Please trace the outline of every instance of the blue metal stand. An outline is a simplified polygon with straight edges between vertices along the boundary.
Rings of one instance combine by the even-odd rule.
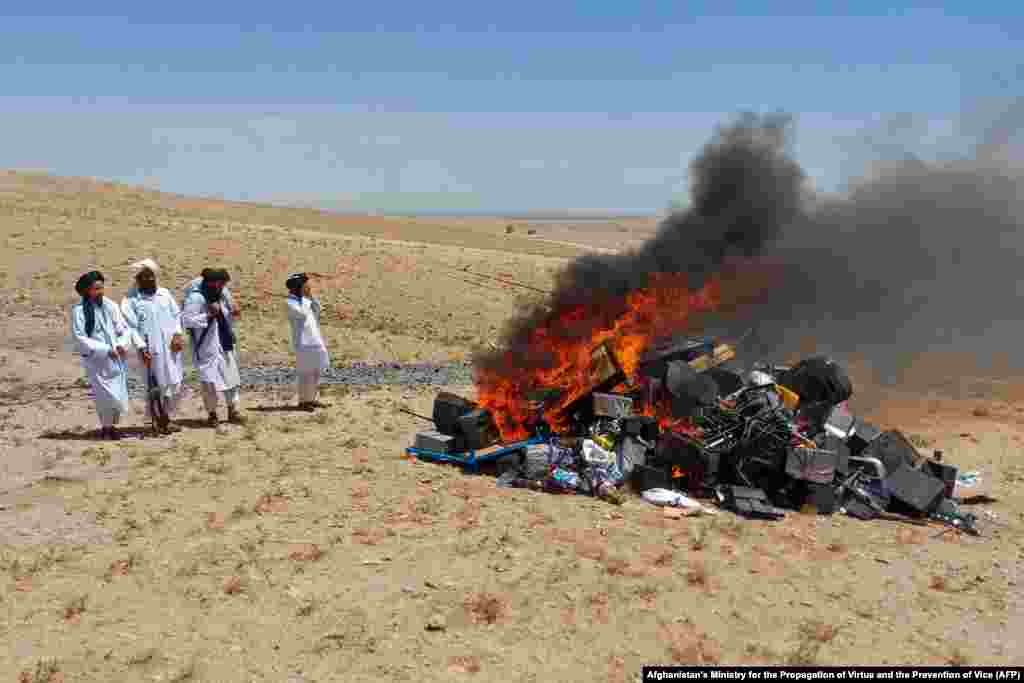
[[[544,437],[535,436],[526,440],[499,445],[477,451],[472,450],[456,453],[449,453],[412,447],[406,448],[406,453],[414,456],[421,460],[457,464],[464,467],[473,472],[479,472],[481,464],[493,461],[505,455],[519,451],[523,451],[530,446],[545,443]]]

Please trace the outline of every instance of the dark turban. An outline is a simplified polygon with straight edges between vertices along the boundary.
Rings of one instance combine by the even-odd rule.
[[[104,276],[98,271],[92,271],[82,275],[78,280],[75,286],[76,292],[81,296],[85,296],[86,291],[97,281],[105,282]]]
[[[204,280],[208,282],[213,281],[228,282],[230,281],[230,277],[226,269],[220,268],[216,268],[214,269],[204,269],[201,274]]]
[[[94,304],[86,295],[87,290],[96,282],[105,282],[105,279],[99,271],[92,271],[82,275],[77,282],[75,286],[75,290],[82,298],[82,302],[86,332],[87,336],[91,337],[95,328],[95,309]]]
[[[301,291],[302,288],[309,279],[309,277],[304,273],[294,273],[289,275],[285,283],[286,286],[289,291],[294,292]]]

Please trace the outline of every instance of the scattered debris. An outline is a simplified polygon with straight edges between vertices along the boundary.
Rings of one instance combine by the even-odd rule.
[[[503,406],[509,414],[496,415],[472,401],[448,392],[436,395],[432,419],[436,430],[419,433],[407,453],[422,459],[461,464],[478,470],[483,463],[495,465],[498,485],[559,494],[585,494],[621,505],[627,483],[652,504],[679,509],[665,516],[678,517],[713,512],[712,504],[747,518],[779,520],[790,511],[812,509],[825,516],[839,512],[858,519],[903,520],[921,524],[938,523],[977,536],[976,517],[961,510],[958,500],[976,492],[978,473],[961,473],[937,450],[928,458],[900,430],[884,430],[851,414],[846,403],[854,393],[852,383],[841,365],[823,356],[809,357],[788,368],[759,362],[744,371],[734,366],[734,348],[715,339],[671,339],[642,353],[632,375],[627,375],[609,343],[598,344],[591,352],[589,370],[552,386],[535,386],[526,397],[506,396],[489,404]],[[500,424],[522,438],[502,443]]]

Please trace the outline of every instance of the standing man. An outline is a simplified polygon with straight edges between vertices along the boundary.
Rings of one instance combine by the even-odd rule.
[[[132,342],[139,354],[143,367],[143,383],[158,394],[147,402],[147,415],[154,421],[158,433],[167,434],[181,431],[180,427],[171,422],[171,417],[176,413],[182,389],[184,336],[178,304],[168,290],[157,286],[158,265],[151,259],[146,259],[130,266],[135,272],[136,286],[129,290],[121,305],[121,311],[131,332]],[[151,412],[154,399],[162,407],[155,419]]]
[[[189,295],[201,289],[204,277],[208,274],[215,271],[220,271],[226,273],[226,269],[217,269],[205,268],[202,272],[200,277],[194,279],[188,284],[184,290],[184,298],[187,299]],[[226,283],[222,290],[222,296],[223,302],[230,310],[233,319],[239,319],[241,312],[241,308],[234,304],[232,296]],[[231,277],[228,274],[228,283]]]
[[[216,426],[219,421],[217,413],[218,395],[222,393],[228,408],[228,421],[234,424],[244,424],[245,420],[239,412],[239,396],[240,378],[235,347],[236,339],[232,326],[232,310],[224,303],[223,290],[229,279],[227,272],[220,269],[206,270],[199,288],[191,292],[186,299],[182,319],[192,338],[194,365],[198,371],[204,404],[209,414],[209,426]]]
[[[72,334],[80,352],[81,360],[94,396],[95,407],[101,426],[101,437],[109,439],[118,439],[122,437],[116,427],[121,417],[128,409],[128,399],[127,370],[125,360],[130,342],[130,332],[117,305],[104,297],[105,277],[98,271],[92,271],[82,275],[76,283],[75,290],[81,297],[81,302],[73,307],[71,317]]]
[[[293,348],[296,355],[296,367],[298,379],[298,408],[310,412],[325,406],[317,400],[320,374],[330,366],[330,359],[319,328],[319,321],[321,309],[319,300],[313,298],[309,277],[304,273],[294,273],[287,278],[286,285],[290,293],[287,302],[289,319],[291,326]]]

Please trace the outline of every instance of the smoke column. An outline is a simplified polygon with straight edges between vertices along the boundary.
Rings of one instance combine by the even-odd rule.
[[[537,355],[530,343],[531,332],[542,326],[565,340],[592,338],[594,330],[621,316],[624,294],[648,286],[652,273],[684,273],[695,290],[731,256],[756,254],[770,241],[778,238],[784,226],[799,218],[804,175],[799,166],[784,154],[785,133],[790,118],[781,116],[760,118],[749,114],[730,126],[721,128],[691,165],[692,189],[692,208],[665,219],[654,238],[635,251],[611,255],[586,255],[569,264],[557,277],[555,290],[546,303],[508,321],[502,340],[503,351],[479,354],[473,359],[477,369],[500,373],[506,368],[517,373],[545,367],[549,359]],[[566,312],[575,310],[571,324],[566,322]]]
[[[799,219],[788,224],[775,242],[761,252],[765,258],[784,265],[785,278],[742,320],[732,320],[732,329],[756,323],[758,332],[748,353],[777,355],[794,349],[802,338],[811,339],[819,350],[858,357],[869,362],[883,382],[904,382],[903,370],[922,355],[932,351],[970,353],[976,368],[946,368],[947,376],[984,368],[990,360],[1014,352],[1024,331],[1019,310],[1022,290],[1020,259],[1024,251],[1024,177],[1012,167],[1011,140],[1024,122],[1024,102],[1019,102],[1000,114],[971,153],[957,160],[927,163],[904,154],[897,160],[879,160],[874,164],[873,174],[855,183],[845,196],[813,197]]]
[[[820,351],[837,354],[855,353],[884,374],[894,377],[910,355],[932,350],[970,350],[982,355],[1015,350],[1024,331],[1018,312],[1021,291],[1020,256],[1024,251],[1022,176],[1009,167],[1006,152],[1024,117],[1019,104],[1003,113],[969,158],[932,164],[905,157],[876,164],[873,174],[857,183],[845,196],[815,195],[808,190],[802,168],[787,153],[788,117],[744,115],[733,125],[721,127],[691,164],[691,206],[662,222],[655,237],[636,251],[613,255],[588,255],[569,264],[556,279],[556,289],[545,305],[509,320],[503,335],[504,351],[478,354],[474,360],[478,370],[543,368],[548,359],[535,356],[528,341],[532,330],[577,309],[571,325],[560,325],[555,332],[567,338],[589,338],[597,327],[619,316],[622,294],[647,286],[653,273],[686,273],[695,289],[735,256],[752,257],[779,268],[779,277],[758,304],[702,321],[734,336],[753,326],[756,330],[743,357],[781,357],[803,338],[811,337]]]

